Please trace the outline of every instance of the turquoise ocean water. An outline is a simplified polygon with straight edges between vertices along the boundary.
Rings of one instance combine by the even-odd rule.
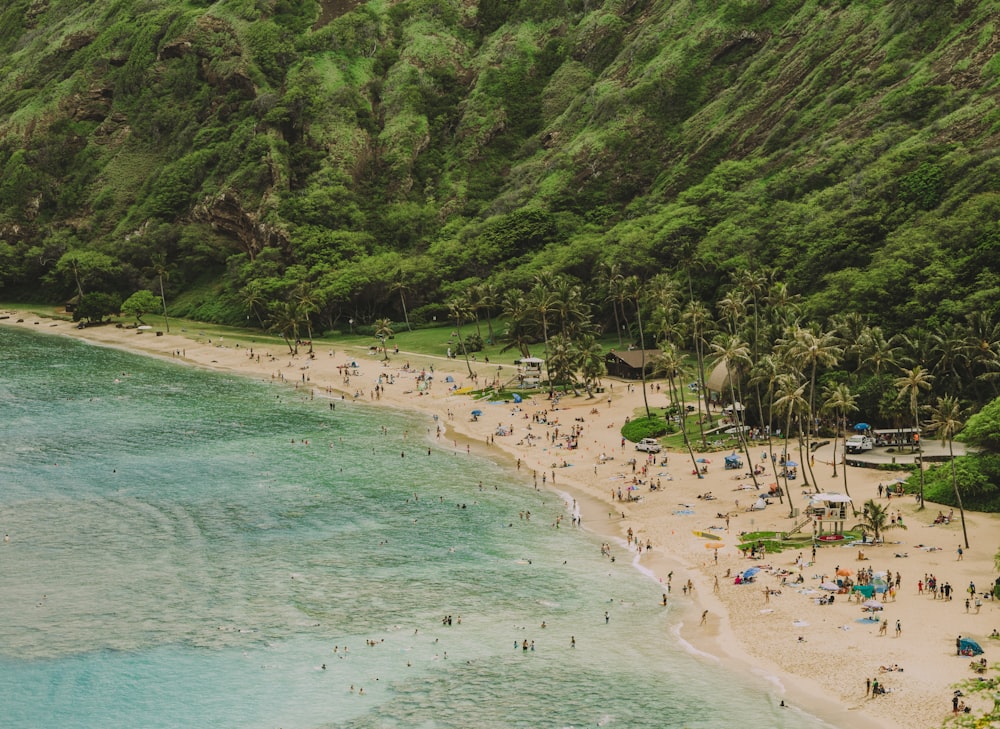
[[[566,508],[558,495],[536,491],[511,469],[481,458],[436,447],[430,419],[339,401],[336,410],[286,386],[237,378],[54,337],[0,327],[0,529],[11,541],[0,546],[0,725],[8,729],[154,727],[272,728],[645,727],[822,727],[820,720],[779,706],[772,683],[738,674],[685,652],[671,630],[677,615],[659,605],[660,587],[621,558],[614,565],[601,556],[599,537],[554,521]]]

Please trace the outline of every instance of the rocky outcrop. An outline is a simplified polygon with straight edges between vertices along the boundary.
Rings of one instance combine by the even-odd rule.
[[[197,221],[209,224],[213,229],[228,236],[253,259],[266,247],[277,247],[287,251],[289,243],[286,233],[274,226],[261,221],[258,214],[245,209],[236,193],[228,191],[204,201],[195,207],[192,217]]]
[[[90,44],[98,35],[97,30],[89,29],[68,34],[63,39],[60,50],[65,53],[71,53],[79,50]]]
[[[206,83],[224,92],[238,91],[243,98],[251,99],[256,96],[257,90],[247,70],[247,63],[243,53],[243,49],[235,30],[226,20],[210,15],[204,15],[185,33],[164,43],[159,49],[158,60],[165,61],[181,58],[194,53],[199,60],[199,73]]]

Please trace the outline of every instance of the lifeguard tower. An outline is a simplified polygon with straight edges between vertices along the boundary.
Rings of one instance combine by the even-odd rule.
[[[814,520],[815,537],[822,541],[834,541],[842,538],[852,499],[847,495],[836,493],[819,493],[811,496],[807,512]]]
[[[529,357],[514,360],[517,367],[517,379],[520,387],[527,388],[538,388],[541,382],[544,360],[539,358]]]

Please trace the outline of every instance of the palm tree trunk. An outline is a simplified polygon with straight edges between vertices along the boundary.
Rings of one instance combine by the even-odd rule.
[[[408,318],[408,314],[404,295],[401,289],[400,294],[401,301],[402,311],[404,315],[404,320],[408,331],[412,331]]]
[[[949,438],[949,453],[951,466],[953,486],[956,498],[960,511],[960,516],[962,527],[964,543],[965,548],[969,549],[969,543],[964,513],[964,509],[958,485],[957,475],[953,450],[953,439]]]
[[[914,406],[915,428],[915,435],[917,439],[917,463],[919,471],[919,482],[920,486],[919,497],[919,505],[918,510],[922,510],[925,508],[924,497],[924,471],[922,455],[922,440],[920,437],[919,413]]]
[[[793,504],[790,491],[788,487],[788,466],[785,465],[783,470],[784,486],[784,490],[788,496],[789,500],[789,517],[795,517]],[[784,459],[787,465],[788,455],[788,446],[791,421],[791,412],[790,410],[786,420],[786,428],[784,438],[784,446],[783,451],[784,455]]]
[[[164,288],[163,281],[163,275],[159,273],[159,282],[161,293],[161,300],[163,311],[163,316],[165,323],[165,328],[167,333],[171,332],[170,331],[169,326],[169,322],[167,314],[167,308],[165,298]]]

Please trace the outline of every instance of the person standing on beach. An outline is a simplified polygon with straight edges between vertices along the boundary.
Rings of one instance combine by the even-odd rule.
[[[606,625],[607,624],[608,624],[610,619],[609,612],[607,611],[605,611],[604,616]]]
[[[896,622],[895,626],[895,630],[896,636],[897,638],[901,636],[901,623],[900,619],[897,619]]]

